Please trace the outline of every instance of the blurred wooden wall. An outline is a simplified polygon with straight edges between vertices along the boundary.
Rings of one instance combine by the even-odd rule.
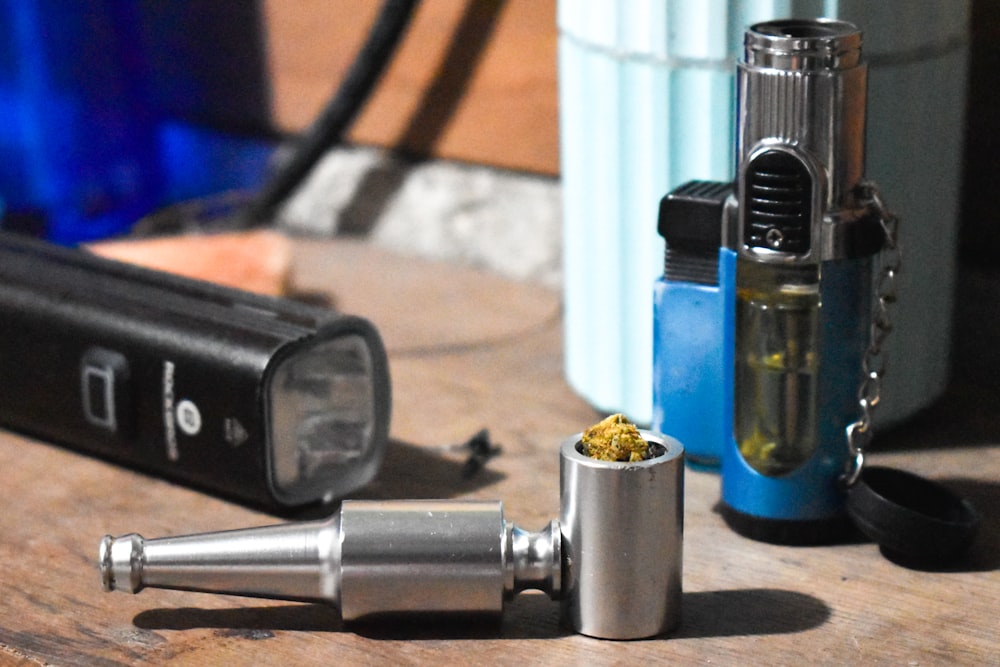
[[[547,174],[559,173],[556,62],[557,33],[554,0],[422,0],[391,65],[348,136],[351,142],[391,147],[407,152]],[[332,95],[359,48],[382,3],[369,0],[263,0],[271,84],[273,122],[281,131],[294,132],[306,127]]]
[[[385,77],[349,133],[351,142],[391,147],[422,156],[430,155],[552,175],[559,174],[558,133],[556,0],[423,0]],[[291,134],[306,127],[333,93],[382,5],[374,0],[263,0],[260,9],[263,17],[273,128]],[[996,109],[1000,70],[1000,0],[972,0],[972,8],[961,241],[963,258],[1000,267],[1000,225],[996,224],[998,207],[993,195],[1000,168],[1000,115]]]

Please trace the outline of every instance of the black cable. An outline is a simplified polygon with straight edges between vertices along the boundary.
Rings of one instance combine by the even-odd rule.
[[[322,156],[332,147],[339,143],[374,88],[394,52],[419,0],[385,0],[367,38],[332,99],[302,136],[293,155],[268,180],[241,214],[242,226],[250,227],[269,223],[278,207],[302,182]]]

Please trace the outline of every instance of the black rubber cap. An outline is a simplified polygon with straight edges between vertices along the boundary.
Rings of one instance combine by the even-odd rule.
[[[877,543],[888,558],[903,565],[924,568],[946,567],[962,556],[974,539],[980,522],[980,516],[971,504],[941,485],[908,472],[882,467],[866,467],[857,483],[850,490],[847,497],[847,511],[859,529],[868,537]]]
[[[665,195],[661,200],[658,221],[658,231],[666,241],[668,246],[677,250],[696,251],[717,251],[721,244],[722,236],[723,216],[726,200],[733,190],[732,182],[691,181],[682,185]]]

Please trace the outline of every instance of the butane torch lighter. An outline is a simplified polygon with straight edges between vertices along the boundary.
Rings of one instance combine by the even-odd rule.
[[[857,194],[864,172],[866,66],[861,57],[862,33],[850,23],[822,19],[773,21],[754,25],[746,32],[743,58],[739,64],[735,183],[688,182],[664,198],[658,227],[668,242],[666,269],[656,288],[657,331],[654,345],[655,413],[671,424],[685,411],[693,433],[670,432],[685,441],[693,460],[721,461],[723,513],[731,527],[744,534],[767,541],[812,543],[832,540],[844,518],[844,491],[839,482],[846,456],[845,429],[857,416],[859,378],[870,326],[872,258],[882,247],[883,233],[876,216],[870,215]]]

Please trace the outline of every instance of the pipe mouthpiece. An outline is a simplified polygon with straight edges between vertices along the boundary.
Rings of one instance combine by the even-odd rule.
[[[98,559],[103,589],[108,592],[119,590],[137,594],[142,588],[142,567],[144,559],[144,541],[142,536],[134,533],[115,538],[110,535],[105,535],[100,542]]]

